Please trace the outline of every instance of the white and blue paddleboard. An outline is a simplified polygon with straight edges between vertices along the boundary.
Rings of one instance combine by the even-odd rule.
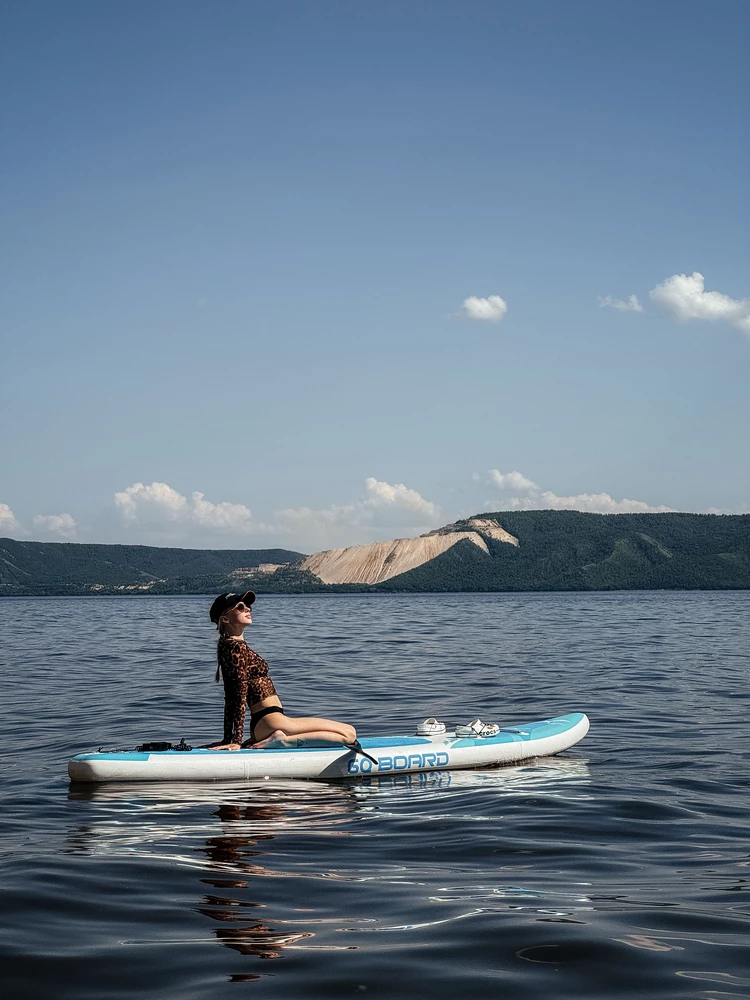
[[[80,782],[198,781],[276,778],[329,779],[414,772],[480,768],[511,764],[531,758],[549,756],[565,751],[580,741],[588,731],[590,722],[583,712],[538,721],[503,727],[496,736],[480,738],[457,737],[453,730],[434,736],[401,736],[361,738],[360,745],[367,755],[339,746],[267,747],[259,750],[215,751],[205,749],[153,752],[125,751],[86,753],[77,755],[67,764],[70,779]]]

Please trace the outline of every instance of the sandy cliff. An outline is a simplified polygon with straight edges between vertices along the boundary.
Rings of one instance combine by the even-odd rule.
[[[407,538],[320,552],[307,557],[301,565],[302,569],[310,571],[326,584],[356,583],[375,584],[399,575],[437,557],[463,539],[467,539],[489,554],[488,548],[483,536],[518,546],[518,540],[492,521],[481,519],[474,519],[470,521],[444,527],[417,538]]]
[[[425,537],[455,533],[473,531],[485,538],[489,537],[495,540],[507,543],[519,547],[519,540],[503,528],[496,522],[486,518],[473,518],[467,521],[456,522],[428,533]]]

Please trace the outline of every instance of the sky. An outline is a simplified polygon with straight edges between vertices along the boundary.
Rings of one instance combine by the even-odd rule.
[[[23,539],[243,548],[279,546],[305,552],[420,533],[472,514],[510,509],[567,508],[600,512],[669,511],[750,512],[750,314],[748,152],[750,6],[743,0],[611,0],[378,0],[225,0],[37,1],[4,5],[0,14],[0,172],[0,535]]]

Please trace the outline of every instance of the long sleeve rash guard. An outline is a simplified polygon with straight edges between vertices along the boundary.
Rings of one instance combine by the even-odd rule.
[[[277,693],[269,674],[268,664],[262,657],[251,649],[243,639],[221,637],[218,647],[218,663],[223,678],[225,698],[224,725],[223,743],[242,743],[247,705],[251,706]]]

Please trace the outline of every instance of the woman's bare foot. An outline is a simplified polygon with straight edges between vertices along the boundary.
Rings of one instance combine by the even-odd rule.
[[[215,751],[223,750],[238,751],[240,748],[240,744],[234,743],[228,744],[222,744],[217,746],[213,746],[206,748]]]
[[[291,746],[296,744],[296,738],[288,738],[282,730],[276,730],[269,736],[262,740],[247,746],[246,749],[262,749],[272,742],[280,743]]]

